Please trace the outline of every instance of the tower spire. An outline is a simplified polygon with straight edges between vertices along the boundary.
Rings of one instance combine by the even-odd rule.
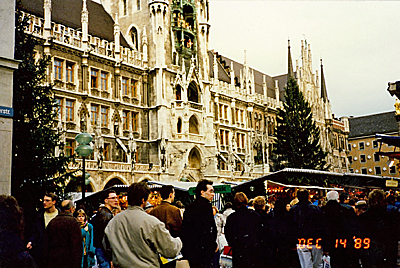
[[[327,93],[325,80],[324,75],[323,68],[322,59],[320,59],[321,65],[321,96],[324,101],[325,102],[326,102],[328,98]]]
[[[287,76],[289,76],[286,78],[290,79],[288,78],[290,77],[294,78],[293,66],[292,61],[290,42],[290,40],[288,40],[288,72]]]

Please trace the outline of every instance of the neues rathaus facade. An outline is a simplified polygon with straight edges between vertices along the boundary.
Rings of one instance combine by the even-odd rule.
[[[327,153],[332,172],[348,171],[346,152],[349,127],[347,118],[335,119],[332,114],[325,83],[321,60],[320,71],[313,70],[310,45],[302,39],[300,60],[292,64],[289,43],[287,55],[282,55],[282,61],[288,61],[288,69],[280,76],[271,76],[250,67],[245,55],[242,63],[229,58],[217,51],[209,50],[209,0],[102,0],[101,4],[90,0],[22,0],[22,11],[31,18],[27,31],[40,40],[36,56],[51,55],[51,65],[48,69],[47,84],[52,82],[59,107],[58,130],[62,135],[62,145],[56,149],[56,154],[72,155],[77,145],[73,137],[83,131],[93,134],[93,155],[86,162],[86,168],[90,175],[90,191],[98,191],[116,184],[127,184],[145,179],[157,181],[195,181],[205,178],[215,181],[240,181],[255,178],[274,171],[271,155],[275,134],[277,108],[281,108],[288,74],[294,75],[301,90],[312,108],[314,120],[321,131],[321,145]],[[78,164],[69,166],[71,170],[80,168],[81,163],[78,159]]]

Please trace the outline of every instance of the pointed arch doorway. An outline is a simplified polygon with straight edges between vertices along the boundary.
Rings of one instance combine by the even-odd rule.
[[[195,179],[195,181],[200,181],[198,180],[202,179],[202,175],[200,171],[202,164],[202,159],[200,151],[197,147],[194,147],[190,152],[188,158],[188,165],[187,170],[191,177]]]

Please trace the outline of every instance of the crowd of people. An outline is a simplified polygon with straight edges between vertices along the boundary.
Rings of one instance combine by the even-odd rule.
[[[52,193],[45,193],[43,200],[43,210],[32,223],[24,223],[22,209],[14,197],[0,195],[0,267],[89,268],[163,267],[219,268],[222,256],[232,255],[233,268],[263,267],[268,268],[323,268],[324,262],[334,267],[350,268],[354,267],[397,268],[398,242],[400,238],[400,204],[394,196],[377,189],[371,191],[367,197],[354,200],[345,192],[329,191],[326,196],[311,199],[308,189],[299,189],[294,199],[290,201],[277,198],[273,200],[258,196],[249,201],[245,193],[237,191],[232,202],[225,203],[223,212],[211,204],[214,197],[213,181],[200,180],[195,188],[196,199],[185,208],[180,202],[175,202],[175,192],[172,185],[164,185],[159,192],[162,202],[155,207],[148,202],[150,190],[145,182],[133,183],[128,189],[127,198],[128,208],[121,211],[116,191],[108,191],[104,197],[104,202],[90,219],[84,209],[76,210],[72,200],[63,200],[57,208],[58,197]],[[24,236],[24,224],[33,224],[32,233]]]

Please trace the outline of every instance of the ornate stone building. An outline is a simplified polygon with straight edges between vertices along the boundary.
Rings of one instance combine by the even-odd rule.
[[[41,41],[37,56],[49,55],[52,59],[47,82],[54,84],[56,98],[59,104],[59,131],[63,133],[64,145],[57,149],[56,153],[73,154],[76,146],[74,136],[83,130],[92,133],[94,137],[92,144],[95,149],[91,159],[87,161],[92,190],[97,191],[115,184],[125,184],[144,179],[163,181],[196,181],[204,177],[215,181],[251,179],[270,172],[270,154],[275,137],[276,113],[283,99],[287,74],[273,77],[251,68],[245,58],[242,64],[208,49],[210,25],[208,0],[102,0],[101,4],[90,0],[22,0],[25,13],[31,17],[29,31]],[[323,147],[330,152],[329,160],[333,170],[347,168],[345,151],[348,127],[347,120],[333,119],[322,72],[320,77],[312,71],[310,45],[302,46],[302,62],[296,64],[296,73],[292,69],[289,45],[289,72],[293,72],[303,92],[312,106],[315,120],[320,128]],[[70,169],[79,169],[79,163]]]

